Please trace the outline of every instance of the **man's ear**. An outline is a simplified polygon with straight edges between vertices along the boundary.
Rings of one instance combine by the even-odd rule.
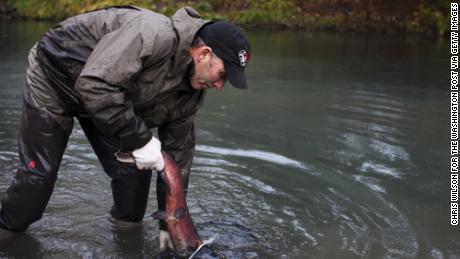
[[[210,47],[206,46],[201,46],[198,52],[198,62],[206,62],[211,58],[212,54],[212,49]]]

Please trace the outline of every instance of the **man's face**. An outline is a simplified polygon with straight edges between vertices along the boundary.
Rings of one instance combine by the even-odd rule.
[[[203,53],[194,63],[194,73],[190,77],[190,83],[193,88],[198,90],[202,89],[215,88],[219,91],[223,89],[226,79],[224,64],[222,60],[211,52]]]

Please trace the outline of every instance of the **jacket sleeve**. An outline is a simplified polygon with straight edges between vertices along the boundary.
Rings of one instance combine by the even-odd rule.
[[[180,168],[183,182],[186,189],[188,185],[188,178],[194,154],[196,141],[195,136],[195,129],[194,125],[195,113],[185,118],[173,121],[159,127],[158,132],[159,138],[162,144],[162,150],[167,152],[176,162]]]
[[[166,32],[147,24],[142,24],[141,19],[136,19],[103,36],[97,44],[87,61],[76,83],[75,88],[92,121],[100,131],[113,137],[120,141],[122,150],[132,150],[142,147],[151,139],[152,134],[142,119],[135,114],[132,102],[126,99],[125,92],[128,87],[132,87],[137,75],[146,67],[150,68],[163,62],[169,57],[174,41],[172,33]]]

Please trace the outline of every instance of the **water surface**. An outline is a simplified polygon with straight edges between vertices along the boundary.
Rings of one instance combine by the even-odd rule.
[[[448,42],[345,35],[250,31],[253,53],[247,72],[251,89],[243,91],[227,86],[223,92],[210,91],[204,107],[197,118],[197,150],[192,171],[188,201],[193,218],[203,239],[216,237],[213,249],[229,258],[460,258],[459,229],[449,227]],[[54,192],[43,219],[32,225],[26,233],[0,244],[0,257],[45,258],[150,258],[158,254],[158,225],[148,215],[156,209],[154,183],[151,188],[149,205],[143,226],[129,231],[116,229],[106,220],[112,203],[109,178],[102,169],[78,124],[74,129],[63,160]],[[13,179],[17,162],[16,138],[28,49],[51,24],[24,22],[0,22],[0,191],[2,195]]]

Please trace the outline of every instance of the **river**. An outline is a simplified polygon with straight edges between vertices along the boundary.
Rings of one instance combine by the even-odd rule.
[[[192,169],[188,199],[189,207],[202,239],[215,238],[212,247],[218,254],[231,258],[460,258],[459,228],[450,227],[449,142],[449,47],[447,40],[430,40],[391,36],[363,36],[348,34],[293,32],[276,32],[249,30],[253,52],[247,71],[250,88],[245,91],[228,86],[221,92],[209,91],[206,101],[197,118],[197,150]],[[103,172],[80,127],[76,124],[66,151],[55,188],[43,218],[31,226],[26,233],[0,243],[0,258],[151,258],[158,254],[158,225],[150,216],[156,209],[155,184],[151,187],[148,209],[142,226],[131,230],[115,229],[107,219],[112,202],[109,177]],[[52,23],[0,21],[0,198],[14,178],[17,161],[17,132],[28,49]]]

